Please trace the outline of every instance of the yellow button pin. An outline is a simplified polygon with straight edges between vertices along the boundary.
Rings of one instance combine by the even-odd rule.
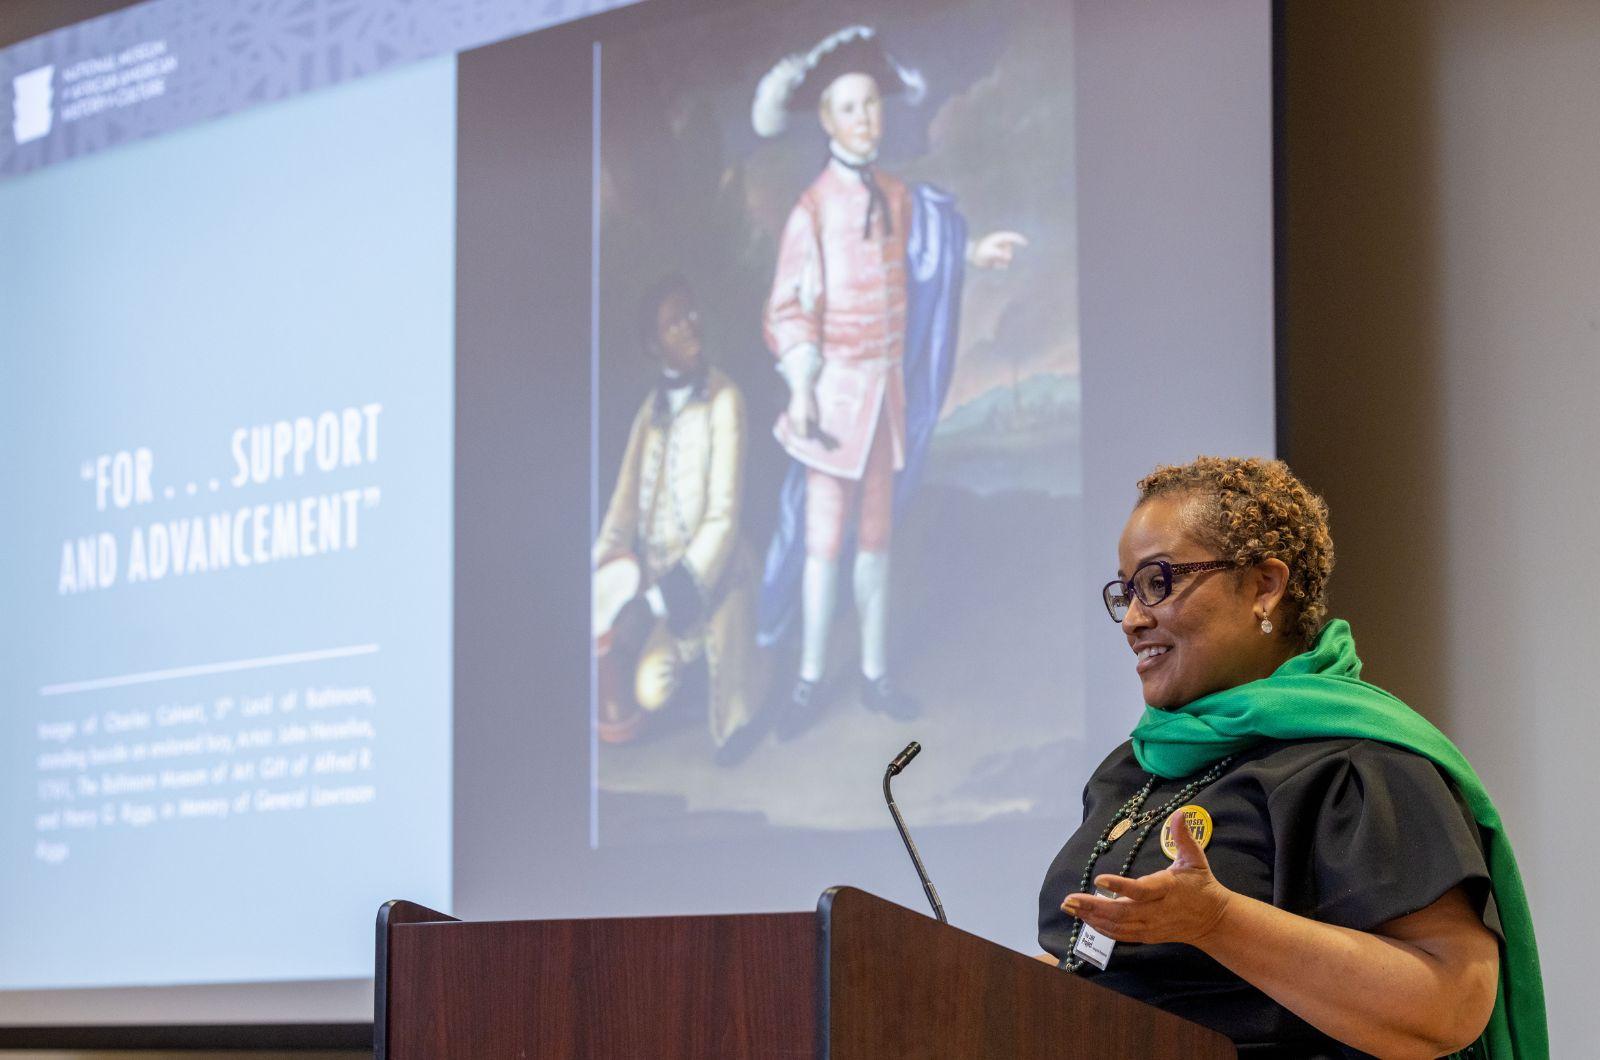
[[[1177,812],[1181,812],[1186,826],[1190,834],[1201,849],[1206,849],[1213,834],[1213,823],[1210,814],[1202,806],[1191,804],[1183,807]],[[1161,848],[1169,859],[1175,860],[1178,852],[1175,840],[1171,833],[1170,820],[1163,824],[1160,839]]]

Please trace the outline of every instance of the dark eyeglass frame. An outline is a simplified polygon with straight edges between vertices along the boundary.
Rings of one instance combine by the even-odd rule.
[[[1118,616],[1113,601],[1114,596],[1123,599],[1123,618],[1126,613],[1127,603],[1130,597],[1136,597],[1146,607],[1156,606],[1171,595],[1176,578],[1184,575],[1237,567],[1239,562],[1232,560],[1216,560],[1177,564],[1162,560],[1151,560],[1139,566],[1127,579],[1114,579],[1102,588],[1102,600],[1112,620],[1120,624],[1124,619]],[[1160,584],[1164,587],[1160,595],[1153,599],[1148,599],[1135,588],[1140,572],[1152,567],[1158,567],[1161,573]]]

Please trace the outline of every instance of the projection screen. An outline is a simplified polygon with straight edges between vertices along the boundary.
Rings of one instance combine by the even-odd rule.
[[[0,753],[0,1027],[177,1026],[358,1025],[371,1019],[372,918],[382,900],[403,896],[467,919],[801,910],[838,882],[924,905],[878,790],[886,762],[913,738],[925,749],[895,790],[955,924],[1029,952],[1043,871],[1078,819],[1083,779],[1126,734],[1141,705],[1130,658],[1098,600],[1137,478],[1160,462],[1275,450],[1272,22],[1270,4],[1021,0],[570,3],[433,8],[360,0],[341,11],[151,0],[0,47],[0,438],[11,458],[0,464],[0,678],[9,708]]]

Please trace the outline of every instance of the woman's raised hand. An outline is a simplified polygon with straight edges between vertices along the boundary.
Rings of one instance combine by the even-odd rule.
[[[1117,896],[1112,898],[1076,893],[1066,896],[1061,908],[1113,940],[1125,942],[1199,944],[1217,927],[1233,894],[1214,878],[1204,852],[1190,833],[1180,809],[1166,821],[1176,845],[1177,857],[1169,868],[1135,879],[1106,874],[1095,878],[1095,887]]]

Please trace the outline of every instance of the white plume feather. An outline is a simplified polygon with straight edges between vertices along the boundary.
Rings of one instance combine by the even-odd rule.
[[[763,76],[758,85],[752,105],[751,118],[754,131],[763,138],[775,137],[784,132],[788,124],[787,103],[809,68],[806,56],[795,53],[783,57]]]

